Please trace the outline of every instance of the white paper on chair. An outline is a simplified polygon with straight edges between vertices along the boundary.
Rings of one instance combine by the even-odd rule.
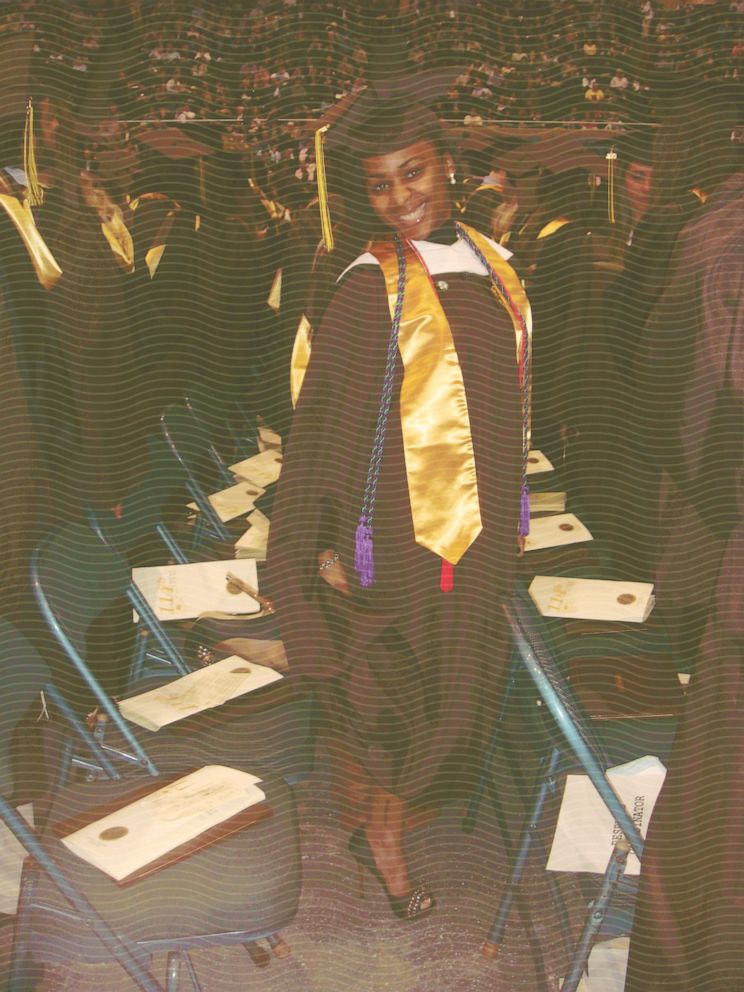
[[[238,562],[234,560],[145,567],[132,569],[133,581],[160,621],[193,619],[205,612],[242,613],[252,613],[260,611],[259,603],[244,592],[233,592],[232,587],[228,587],[227,573],[231,572],[258,592],[256,560],[246,559]],[[135,622],[139,619],[134,613]]]
[[[629,937],[620,937],[609,940],[600,940],[592,947],[587,964],[587,969],[577,988],[577,992],[624,992],[629,950]]]
[[[223,523],[226,523],[241,515],[250,513],[255,507],[255,501],[266,492],[260,485],[242,481],[221,491],[208,496],[209,501]],[[199,511],[196,503],[192,502],[187,505],[189,509]]]
[[[274,431],[264,426],[259,426],[258,431],[258,444],[259,452],[271,450],[281,452],[282,448],[282,439],[280,435]]]
[[[62,843],[75,854],[117,880],[122,879],[220,823],[265,799],[265,794],[257,785],[262,781],[254,775],[224,766],[210,765],[197,770],[135,802],[61,839]]]
[[[594,540],[592,534],[574,514],[559,514],[542,518],[530,518],[530,532],[525,539],[525,551],[538,550]]]
[[[5,825],[0,822],[0,913],[7,915],[12,915],[16,913],[20,887],[21,873],[23,861],[28,855],[25,849]],[[26,804],[17,808],[17,812],[32,828],[34,825],[32,804]]]
[[[539,450],[533,449],[528,452],[526,474],[529,475],[554,471],[554,467],[548,458]]]
[[[566,492],[535,492],[530,494],[530,510],[532,513],[543,512],[565,512],[566,504]]]
[[[220,705],[230,700],[268,685],[282,678],[280,673],[271,668],[254,663],[248,664],[242,657],[232,656],[176,679],[172,680],[153,690],[119,701],[118,706],[123,716],[132,723],[154,732],[177,721]]]
[[[282,456],[280,452],[273,450],[266,450],[257,455],[252,456],[230,466],[231,470],[237,478],[264,487],[276,482],[280,475],[282,464]]]
[[[654,606],[653,584],[646,583],[536,575],[529,588],[530,595],[541,615],[549,617],[641,623],[647,619]]]
[[[612,816],[586,775],[568,775],[547,866],[547,870],[604,873],[615,843],[623,836]],[[644,838],[650,817],[665,777],[666,769],[657,756],[648,755],[608,770],[606,775]],[[639,875],[640,863],[632,850],[628,856],[625,875]]]
[[[249,558],[262,560],[266,558],[270,521],[261,511],[255,510],[248,518],[249,527],[235,544],[235,559]]]

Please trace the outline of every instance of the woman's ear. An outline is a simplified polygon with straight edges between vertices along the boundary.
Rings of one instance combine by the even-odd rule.
[[[445,153],[444,157],[445,171],[448,181],[452,184],[456,183],[455,174],[455,162],[451,155]]]

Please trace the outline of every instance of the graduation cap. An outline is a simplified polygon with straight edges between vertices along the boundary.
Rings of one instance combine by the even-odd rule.
[[[620,136],[615,149],[618,155],[618,163],[621,168],[625,168],[630,162],[651,166],[653,162],[654,129],[650,127],[639,128]]]
[[[183,159],[195,159],[208,156],[214,153],[212,147],[185,134],[181,129],[173,127],[168,127],[144,132],[138,136],[139,143],[143,145],[168,159],[176,161]]]
[[[581,142],[575,132],[559,131],[537,141],[525,143],[500,158],[499,165],[508,172],[518,176],[539,171],[559,175],[576,170],[581,170],[593,175],[606,176],[608,167],[607,159]]]
[[[168,194],[184,205],[198,212],[206,196],[204,161],[214,154],[214,149],[203,141],[199,140],[177,127],[159,127],[139,133],[136,138],[139,148],[139,158],[141,166],[139,181],[139,192],[159,192]]]
[[[403,78],[376,78],[365,90],[342,99],[321,120],[315,134],[318,193],[324,242],[328,251],[333,250],[333,235],[328,205],[328,188],[326,175],[325,156],[358,161],[377,155],[398,151],[421,140],[438,141],[442,138],[442,127],[433,106],[442,99],[461,68],[452,66],[423,71]]]
[[[114,151],[99,151],[96,156],[97,173],[105,187],[117,187],[123,192],[130,192],[139,168],[139,160],[136,152],[128,147]]]
[[[3,95],[0,117],[0,167],[22,166],[25,176],[29,203],[33,206],[41,204],[44,194],[39,183],[36,165],[33,105],[30,98],[29,77],[34,41],[34,30],[17,32],[6,31],[0,34],[0,60]]]

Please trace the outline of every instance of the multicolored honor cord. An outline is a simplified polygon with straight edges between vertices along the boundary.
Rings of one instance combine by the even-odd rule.
[[[396,236],[395,243],[399,269],[396,305],[389,340],[383,386],[361,511],[355,535],[355,566],[361,586],[370,587],[374,584],[373,521],[377,489],[384,447],[384,443],[393,390],[398,341],[405,291],[406,267],[405,256],[400,238]]]

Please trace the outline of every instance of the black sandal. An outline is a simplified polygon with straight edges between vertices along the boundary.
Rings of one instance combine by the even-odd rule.
[[[430,913],[437,903],[424,883],[417,883],[409,895],[397,897],[391,894],[377,865],[363,825],[352,833],[348,846],[349,852],[356,862],[359,870],[359,885],[360,897],[364,897],[364,882],[363,873],[365,868],[371,872],[383,888],[393,913],[400,919],[411,921],[422,918]],[[428,905],[423,905],[428,901]]]

